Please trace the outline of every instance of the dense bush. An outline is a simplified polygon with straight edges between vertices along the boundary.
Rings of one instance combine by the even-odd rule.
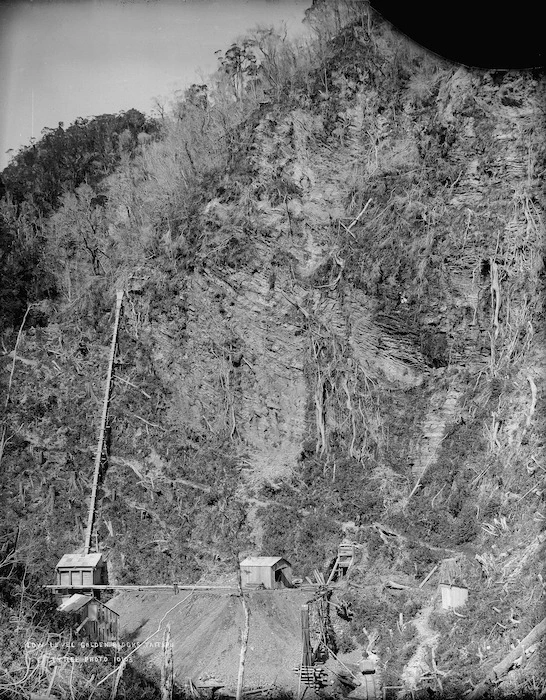
[[[140,133],[154,134],[158,133],[158,124],[133,109],[123,113],[112,115],[103,115],[89,119],[81,118],[65,129],[61,122],[57,128],[45,128],[41,139],[21,149],[11,160],[0,176],[0,192],[3,197],[9,196],[19,205],[25,201],[34,206],[41,215],[46,215],[57,208],[61,194],[66,191],[72,191],[85,181],[92,187],[96,185],[119,164],[124,154],[133,154],[138,146],[138,137]]]

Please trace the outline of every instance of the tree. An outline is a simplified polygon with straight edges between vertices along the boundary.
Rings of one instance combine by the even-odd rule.
[[[118,147],[120,135],[126,132],[124,150],[133,156],[138,146],[138,134],[143,133],[155,134],[159,129],[159,124],[134,109],[115,115],[107,114],[90,119],[79,118],[66,129],[61,121],[56,128],[43,128],[41,139],[21,149],[2,173],[0,191],[10,195],[15,203],[19,205],[24,201],[32,203],[41,214],[48,214],[57,209],[64,192],[72,191],[85,181],[93,187],[114,170],[123,155]]]
[[[44,257],[45,239],[45,229],[43,221],[31,204],[25,202],[18,207],[9,195],[0,201],[0,275],[2,282],[0,289],[0,325],[15,327],[19,325],[27,307],[41,299],[55,296],[56,290],[54,279]]]
[[[242,99],[248,82],[257,75],[257,60],[253,49],[254,45],[253,41],[249,39],[245,39],[240,45],[234,42],[222,57],[220,53],[219,60],[221,65],[221,69],[227,74],[232,82],[232,86],[236,99]]]
[[[60,263],[56,270],[59,288],[63,290],[70,302],[75,294],[79,295],[87,287],[90,280],[94,277],[107,275],[111,268],[111,243],[109,239],[107,222],[105,210],[95,192],[91,186],[84,184],[78,187],[74,193],[65,194],[62,199],[62,208],[51,217],[48,245],[52,258],[56,258]]]

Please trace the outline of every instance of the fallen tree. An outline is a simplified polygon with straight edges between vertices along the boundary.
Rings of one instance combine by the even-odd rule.
[[[498,663],[492,669],[483,681],[477,685],[467,697],[467,700],[476,700],[485,694],[490,686],[499,681],[512,667],[517,660],[524,654],[527,649],[539,640],[546,634],[546,617],[541,622],[532,629],[527,636]]]

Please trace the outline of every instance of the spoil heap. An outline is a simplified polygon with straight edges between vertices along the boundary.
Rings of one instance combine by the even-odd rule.
[[[222,682],[227,690],[236,688],[239,663],[241,631],[244,627],[244,612],[238,595],[224,592],[195,592],[188,596],[183,594],[173,595],[144,593],[119,595],[108,604],[120,615],[122,639],[132,647],[145,642],[136,653],[155,665],[160,665],[162,657],[161,643],[164,629],[170,622],[175,677],[180,685],[190,678],[197,683],[200,679],[215,678]],[[245,667],[245,687],[268,687],[273,685],[290,690],[297,689],[298,678],[293,669],[301,662],[301,631],[300,608],[309,598],[309,592],[290,590],[258,590],[245,594],[250,611],[250,628]]]

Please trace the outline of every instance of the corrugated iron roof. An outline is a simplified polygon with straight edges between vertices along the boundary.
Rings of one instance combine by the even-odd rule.
[[[281,557],[269,556],[271,557],[259,556],[255,556],[253,557],[248,557],[240,562],[240,566],[259,567],[270,567],[274,565],[279,562],[284,561],[289,567],[291,562]]]
[[[99,553],[90,553],[85,555],[80,553],[70,553],[63,556],[58,563],[56,568],[93,568],[102,563],[102,555]]]
[[[67,613],[76,611],[82,608],[86,604],[94,598],[93,596],[81,594],[74,594],[67,600],[60,605],[57,609],[58,611]]]

